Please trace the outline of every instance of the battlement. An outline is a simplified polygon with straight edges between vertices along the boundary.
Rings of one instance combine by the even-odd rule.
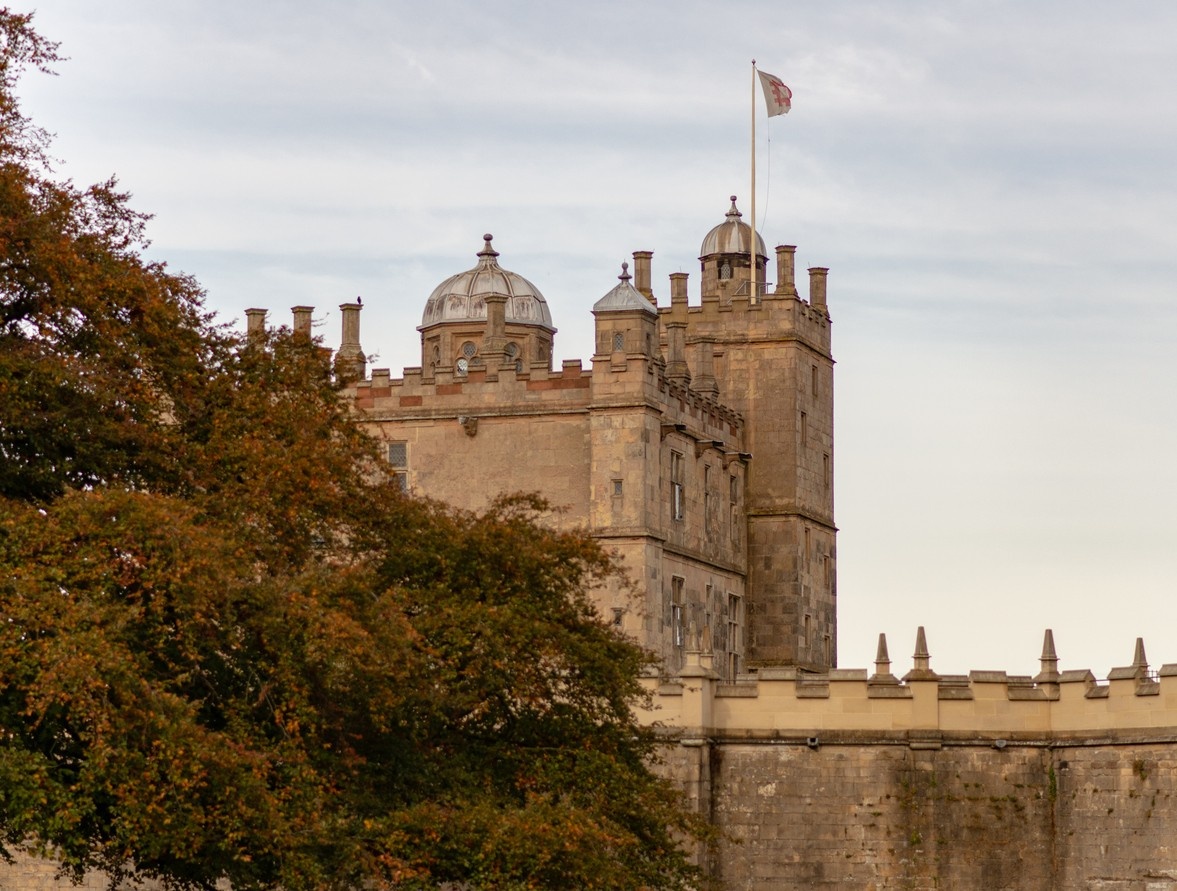
[[[812,673],[792,667],[766,668],[731,683],[720,682],[708,654],[696,647],[679,673],[669,680],[647,679],[654,706],[642,716],[675,733],[721,738],[774,739],[790,737],[819,740],[822,733],[916,740],[922,745],[935,745],[937,739],[991,737],[993,741],[1118,734],[1177,727],[1177,662],[1152,671],[1145,660],[1143,641],[1137,640],[1133,664],[1112,669],[1102,684],[1089,669],[1058,672],[1052,632],[1046,631],[1040,673],[1032,678],[999,671],[974,671],[966,675],[940,675],[932,671],[923,632],[920,627],[912,669],[900,679],[891,674],[885,637],[881,636],[875,671],[847,668]]]
[[[377,421],[383,412],[402,414],[408,409],[415,414],[442,416],[453,413],[453,409],[478,403],[493,413],[495,406],[509,406],[516,412],[527,404],[537,408],[586,408],[591,398],[592,372],[585,370],[579,360],[564,361],[559,370],[553,371],[543,365],[534,365],[518,373],[513,366],[505,366],[495,372],[485,368],[473,368],[465,375],[458,375],[449,369],[439,369],[430,381],[425,379],[419,366],[406,368],[402,378],[392,378],[389,369],[375,369],[369,379],[355,380],[350,388],[356,407]]]
[[[753,295],[763,287],[750,285],[747,281],[719,281],[713,290],[703,289],[697,305],[688,300],[687,273],[671,273],[671,303],[658,307],[662,324],[681,322],[687,325],[687,343],[706,340],[718,343],[737,340],[742,342],[802,340],[827,356],[831,349],[831,321],[826,300],[826,267],[810,268],[810,300],[801,299],[789,276],[788,283],[778,283],[777,290]]]

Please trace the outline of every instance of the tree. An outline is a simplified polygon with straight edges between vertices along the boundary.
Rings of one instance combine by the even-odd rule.
[[[23,68],[47,69],[57,50],[32,30],[29,17],[0,12],[0,561],[0,844],[58,859],[66,873],[157,878],[177,888],[285,888],[684,888],[698,883],[682,843],[706,838],[701,822],[684,812],[673,789],[649,770],[657,740],[632,717],[649,657],[596,616],[587,591],[615,579],[620,570],[588,535],[545,527],[543,503],[525,496],[505,500],[478,516],[403,496],[383,473],[372,442],[354,425],[319,345],[285,330],[243,341],[213,323],[195,281],[142,259],[144,221],[112,182],[85,190],[55,179],[47,159],[47,138],[21,115],[14,92]]]

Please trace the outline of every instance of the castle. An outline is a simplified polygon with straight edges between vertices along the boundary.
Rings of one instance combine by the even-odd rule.
[[[661,656],[669,673],[681,669],[689,636],[704,635],[717,654],[720,675],[733,681],[751,667],[789,665],[820,672],[836,665],[836,531],[833,518],[833,364],[824,267],[810,268],[808,301],[796,291],[793,246],[776,247],[776,286],[767,288],[765,243],[757,236],[755,269],[751,262],[751,231],[732,198],[727,215],[702,238],[701,305],[689,305],[687,273],[671,274],[669,300],[659,302],[651,285],[651,251],[634,252],[632,278],[625,263],[618,283],[594,303],[595,349],[590,369],[573,360],[553,369],[554,325],[545,299],[528,279],[502,267],[488,234],[473,268],[449,277],[425,300],[421,328],[421,363],[394,380],[385,369],[366,375],[359,335],[360,304],[345,304],[337,370],[354,381],[349,392],[368,429],[384,444],[391,465],[407,489],[473,509],[502,492],[537,490],[561,511],[559,522],[587,527],[621,557],[638,589],[600,592],[601,613]],[[309,326],[309,308],[296,308],[296,325]]]
[[[689,299],[687,274],[671,274],[668,301],[656,297],[650,275],[652,253],[641,250],[594,306],[595,350],[589,369],[576,360],[553,366],[555,328],[544,296],[525,278],[504,268],[488,234],[472,268],[443,280],[423,304],[420,363],[395,380],[386,369],[368,371],[360,337],[360,303],[342,305],[343,337],[334,360],[362,421],[383,445],[392,472],[406,489],[477,510],[500,492],[539,491],[561,509],[554,522],[587,527],[626,563],[633,589],[595,592],[603,616],[662,656],[662,670],[645,680],[652,699],[640,716],[665,738],[663,769],[721,832],[699,861],[729,891],[936,889],[972,891],[1177,891],[1177,663],[1151,668],[1140,640],[1130,662],[1100,681],[1087,669],[1060,670],[1052,634],[1045,632],[1039,671],[1033,678],[992,671],[938,675],[924,629],[917,630],[909,669],[893,671],[888,642],[881,637],[872,670],[836,666],[836,532],[833,515],[833,368],[825,267],[810,267],[807,300],[796,289],[793,246],[775,248],[775,284],[767,285],[768,252],[744,223],[733,199],[727,215],[702,239],[699,300]],[[3,870],[5,886],[30,891],[58,887],[47,864],[23,859]],[[294,329],[310,335],[313,309],[294,307]],[[264,326],[265,310],[247,310],[250,330]]]
[[[837,668],[836,535],[833,513],[833,364],[825,267],[810,267],[807,300],[797,291],[793,245],[775,247],[775,284],[768,286],[765,243],[743,222],[734,197],[725,217],[701,241],[698,301],[690,300],[687,273],[670,275],[668,300],[657,297],[651,282],[651,251],[634,251],[632,268],[594,304],[595,350],[589,369],[576,360],[552,367],[555,329],[545,299],[527,279],[502,267],[488,234],[474,267],[444,280],[424,302],[420,364],[394,380],[386,369],[367,372],[359,335],[360,304],[343,304],[343,337],[335,361],[366,427],[384,444],[391,467],[407,489],[475,509],[500,492],[537,490],[562,509],[556,522],[585,526],[623,559],[635,588],[596,592],[602,615],[660,655],[663,671],[647,680],[653,703],[642,717],[666,734],[665,768],[723,833],[714,850],[699,853],[708,871],[727,889],[1088,889],[1102,891],[1177,891],[1177,663],[1151,670],[1139,640],[1131,664],[1112,670],[1103,684],[1088,670],[1060,671],[1052,634],[1045,632],[1039,673],[1032,678],[991,671],[942,676],[934,671],[924,629],[917,630],[911,668],[897,677],[882,635],[873,670]],[[310,334],[310,308],[299,307],[295,325]]]

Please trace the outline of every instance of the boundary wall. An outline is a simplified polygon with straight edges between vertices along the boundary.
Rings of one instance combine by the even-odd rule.
[[[665,736],[664,769],[680,783],[691,804],[718,828],[721,840],[701,858],[722,889],[962,889],[970,891],[1177,891],[1177,663],[1150,671],[1139,640],[1134,665],[1112,670],[1106,683],[1098,683],[1090,671],[1058,672],[1048,631],[1041,672],[1034,678],[987,672],[941,677],[930,670],[921,628],[914,668],[901,680],[890,674],[884,639],[874,675],[858,669],[808,673],[792,669],[763,670],[734,684],[718,682],[706,652],[692,651],[682,672],[670,680],[648,679],[653,707],[642,715]]]

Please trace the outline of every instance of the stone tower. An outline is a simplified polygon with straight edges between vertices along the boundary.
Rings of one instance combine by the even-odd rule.
[[[808,301],[797,294],[792,246],[776,248],[776,288],[766,287],[767,249],[744,222],[733,198],[725,217],[702,240],[700,301],[692,306],[685,272],[670,275],[670,299],[659,304],[651,284],[651,251],[634,251],[633,278],[625,266],[617,283],[593,305],[595,345],[590,369],[575,360],[553,363],[554,327],[547,302],[531,281],[500,266],[490,235],[485,235],[476,266],[443,280],[425,302],[421,326],[421,364],[394,380],[387,369],[374,369],[366,379],[358,332],[359,303],[346,305],[338,365],[369,430],[383,442],[395,475],[405,489],[477,511],[503,492],[538,491],[560,510],[553,522],[592,531],[625,565],[631,584],[607,586],[593,594],[601,614],[657,654],[668,677],[684,667],[689,651],[708,651],[719,675],[732,682],[756,667],[789,666],[814,672],[834,667],[836,650],[835,528],[833,524],[832,369],[824,268],[812,268]]]
[[[696,355],[696,388],[712,390],[718,400],[744,416],[746,445],[751,457],[746,484],[748,625],[747,660],[749,666],[791,665],[818,670],[836,666],[836,530],[833,519],[833,372],[825,268],[811,268],[809,301],[800,300],[795,281],[793,245],[776,248],[777,282],[771,292],[765,287],[766,248],[757,235],[755,276],[751,275],[751,227],[743,222],[734,198],[724,221],[706,234],[700,252],[702,272],[701,307],[688,307],[685,276],[672,280],[671,306],[662,310],[663,325],[671,335],[681,326],[688,354]]]

